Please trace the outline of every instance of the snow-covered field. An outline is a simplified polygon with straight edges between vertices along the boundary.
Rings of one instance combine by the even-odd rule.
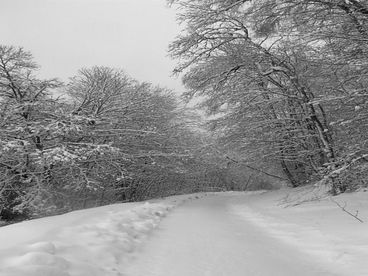
[[[365,222],[361,223],[341,210],[337,205],[328,198],[309,202],[308,197],[314,197],[315,191],[302,189],[265,192],[239,192],[213,193],[179,196],[146,202],[119,204],[73,212],[68,214],[24,222],[0,228],[0,276],[123,276],[197,276],[276,275],[285,276],[340,275],[359,276],[368,275],[368,192],[341,195],[333,199],[346,208]],[[302,201],[308,199],[305,203],[290,207],[286,207]]]

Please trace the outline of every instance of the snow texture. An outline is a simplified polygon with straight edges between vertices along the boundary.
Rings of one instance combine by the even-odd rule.
[[[332,275],[355,276],[368,275],[368,267],[366,263],[368,256],[368,200],[366,192],[341,195],[332,199],[340,203],[353,213],[358,215],[365,223],[361,223],[341,210],[330,198],[309,189],[284,190],[269,192],[239,192],[213,193],[179,196],[147,202],[119,204],[73,212],[68,214],[29,221],[0,228],[0,276],[7,276],[151,276],[242,276],[246,275],[273,276],[328,276]]]
[[[202,195],[192,196],[176,196],[165,200],[140,203],[119,204],[73,212],[68,214],[24,222],[0,228],[0,276],[71,276],[75,275],[82,276],[99,276],[122,275],[120,272],[125,262],[125,258],[138,247],[151,231],[156,228],[160,221],[173,208],[188,200],[201,197]]]

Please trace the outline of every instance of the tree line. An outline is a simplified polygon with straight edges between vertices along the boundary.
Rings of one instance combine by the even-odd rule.
[[[201,104],[213,118],[207,125],[216,133],[224,151],[238,162],[282,172],[292,187],[317,181],[329,185],[334,194],[367,186],[367,127],[368,43],[368,6],[366,1],[352,0],[315,0],[297,1],[259,0],[172,0],[168,2],[179,11],[178,19],[184,25],[183,31],[170,46],[170,54],[179,61],[176,72],[184,75],[183,81],[189,91],[185,94],[188,99],[199,96],[204,99]]]
[[[213,139],[209,133],[201,129],[199,116],[178,102],[177,97],[168,89],[137,81],[118,69],[100,66],[82,69],[65,84],[56,79],[41,79],[37,77],[38,66],[34,61],[31,53],[22,48],[2,45],[0,49],[0,219],[10,221],[60,213],[72,210],[117,202],[133,201],[181,193],[187,193],[205,190],[221,190],[235,183],[227,164],[218,162],[211,146]],[[238,184],[242,185],[238,177]]]
[[[38,66],[30,53],[22,48],[0,45],[0,218],[4,220],[23,219],[115,202],[132,201],[174,194],[207,190],[240,190],[272,187],[285,181],[293,187],[316,182],[329,185],[333,194],[354,190],[367,185],[368,134],[367,130],[368,34],[368,4],[363,0],[315,0],[297,1],[259,0],[167,0],[178,12],[178,19],[183,25],[183,30],[169,46],[170,55],[179,62],[174,72],[182,75],[187,92],[182,96],[188,100],[200,95],[201,101],[199,107],[205,109],[208,116],[204,123],[198,114],[182,105],[170,90],[133,79],[119,69],[100,66],[82,69],[65,84],[56,79],[40,79],[37,75]]]

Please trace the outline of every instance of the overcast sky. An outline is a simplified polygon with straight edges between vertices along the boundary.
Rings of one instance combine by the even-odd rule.
[[[179,93],[183,90],[180,80],[170,77],[173,68],[175,63],[167,55],[168,45],[179,32],[179,27],[176,23],[174,10],[167,8],[165,0],[0,0],[0,44],[21,46],[32,52],[36,62],[41,65],[41,76],[46,77],[57,77],[65,81],[76,73],[78,69],[95,65],[102,65],[120,68],[124,70],[132,77],[142,81],[147,81],[174,89]]]

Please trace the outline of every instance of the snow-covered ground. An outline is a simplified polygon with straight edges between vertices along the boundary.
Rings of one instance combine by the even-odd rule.
[[[72,212],[67,214],[28,221],[0,228],[0,276],[7,276],[110,276],[120,275],[127,258],[146,238],[149,233],[156,227],[160,221],[172,209],[179,206],[189,200],[200,198],[203,194],[170,197],[166,199],[149,201],[147,202],[118,204]]]
[[[29,221],[0,228],[0,276],[92,276],[96,275],[103,276],[189,276],[235,276],[239,275],[285,276],[342,275],[351,276],[368,275],[368,193],[362,192],[334,197],[335,201],[355,215],[358,210],[358,217],[366,222],[361,223],[341,210],[334,202],[327,198],[316,201],[308,201],[308,197],[314,198],[315,192],[309,189],[285,190],[267,192],[229,192],[179,196],[150,202],[119,204],[69,213],[64,215]]]

